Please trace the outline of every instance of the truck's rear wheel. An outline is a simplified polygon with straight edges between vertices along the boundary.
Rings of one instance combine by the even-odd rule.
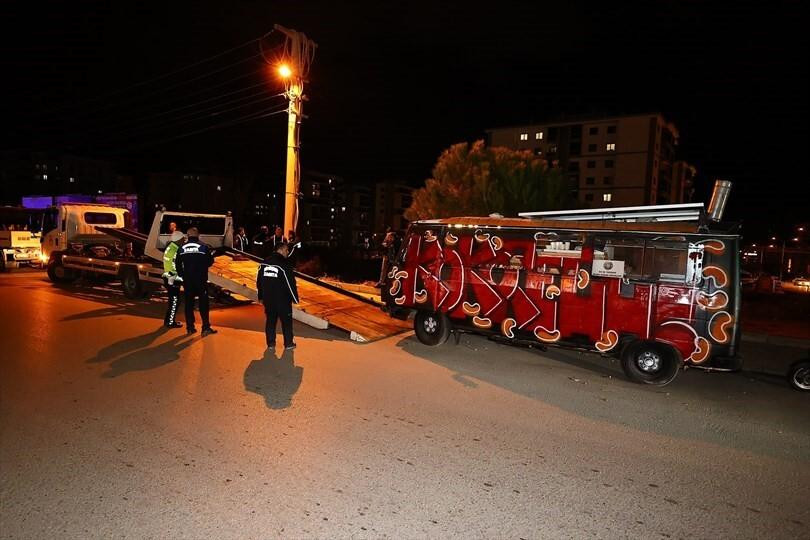
[[[47,274],[50,280],[55,283],[69,283],[75,280],[76,278],[75,272],[71,269],[65,268],[62,263],[61,257],[57,256],[53,256],[49,261],[47,267]]]
[[[792,367],[788,376],[788,379],[792,387],[797,390],[804,391],[810,391],[810,362],[800,362]]]
[[[414,327],[415,333],[420,342],[426,345],[433,346],[437,346],[446,342],[450,334],[450,322],[446,314],[428,311],[418,311],[414,319]]]
[[[144,291],[143,284],[140,280],[137,271],[131,268],[123,268],[120,272],[120,278],[124,295],[130,299],[138,299],[144,297]]]
[[[627,377],[635,382],[658,386],[663,386],[670,383],[677,375],[681,366],[680,358],[676,350],[665,344],[649,341],[634,341],[626,346],[622,353],[621,362],[623,370]]]

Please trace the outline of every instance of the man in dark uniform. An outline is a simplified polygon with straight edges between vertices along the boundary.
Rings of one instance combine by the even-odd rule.
[[[246,236],[246,232],[244,227],[239,227],[237,233],[233,239],[233,244],[234,248],[238,250],[243,252],[247,252],[249,245],[248,240]]]
[[[271,239],[272,248],[268,248],[274,251],[279,244],[288,242],[283,235],[283,231],[280,226],[276,226],[274,231],[274,235]]]
[[[218,333],[211,328],[209,318],[209,303],[207,287],[208,268],[213,265],[214,258],[210,247],[200,241],[198,228],[192,227],[187,232],[188,240],[179,248],[176,258],[176,264],[178,275],[183,279],[184,289],[185,309],[187,333],[192,334],[197,331],[195,327],[194,306],[195,298],[199,298],[199,310],[202,321],[202,336]]]
[[[265,329],[267,348],[275,347],[277,321],[280,317],[282,327],[285,350],[294,349],[296,345],[293,340],[292,304],[299,302],[297,287],[293,269],[287,257],[289,253],[289,248],[287,244],[279,243],[272,254],[260,265],[257,275],[257,284],[258,298],[265,305],[266,321]]]
[[[251,244],[253,254],[264,259],[270,251],[270,247],[271,237],[269,233],[269,229],[267,225],[262,225],[259,232],[253,237]]]

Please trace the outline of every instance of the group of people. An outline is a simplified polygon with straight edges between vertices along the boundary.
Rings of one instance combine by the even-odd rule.
[[[164,251],[163,263],[164,267],[163,279],[169,298],[164,324],[168,328],[180,328],[184,326],[176,320],[180,299],[181,285],[184,294],[186,329],[188,334],[196,333],[194,310],[195,300],[198,300],[203,336],[218,333],[211,326],[209,316],[209,304],[207,288],[208,268],[214,264],[213,249],[199,239],[199,230],[194,227],[189,228],[185,237],[172,222],[169,226],[170,239]],[[290,260],[291,244],[288,240],[272,242],[272,249],[260,264],[256,278],[256,283],[259,301],[263,303],[266,317],[265,331],[267,347],[274,348],[276,344],[276,327],[280,319],[285,349],[290,350],[296,347],[293,335],[292,304],[300,302],[293,267]],[[244,227],[239,230],[244,236]]]
[[[274,227],[274,233],[270,235],[270,228],[266,225],[262,225],[258,233],[253,236],[252,239],[248,239],[245,228],[239,227],[234,238],[234,248],[240,251],[264,258],[275,252],[276,247],[280,244],[288,244],[292,245],[296,244],[298,240],[294,231],[290,230],[285,237],[281,226]]]

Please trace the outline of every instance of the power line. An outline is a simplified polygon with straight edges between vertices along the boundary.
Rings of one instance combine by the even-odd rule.
[[[260,43],[274,31],[272,30],[258,38],[254,38],[240,45],[232,47],[214,55],[192,63],[163,74],[141,81],[132,84],[101,95],[94,96],[84,99],[80,103],[89,103],[120,94],[128,91],[132,89],[147,85],[157,81],[165,79],[224,56],[252,44],[256,42]],[[40,114],[48,114],[66,108],[63,106],[57,108],[40,112]],[[252,58],[262,55],[262,52],[254,56]],[[72,103],[71,106],[76,106],[76,103]]]
[[[129,147],[124,151],[130,151],[168,142],[179,139],[199,134],[217,129],[231,127],[252,121],[265,118],[287,112],[287,107],[279,109],[270,108],[243,116],[239,118],[213,125],[208,127],[195,130],[157,141],[153,141],[139,145]]]
[[[188,120],[179,123],[189,123],[211,115],[205,114],[197,118],[193,117],[207,111],[214,110],[214,115],[229,110],[216,111],[216,108],[265,95],[267,92],[260,92],[212,105],[196,110],[191,110],[176,117],[161,121],[145,124],[138,124],[143,120],[155,120],[206,102],[211,102],[261,86],[265,86],[265,82],[207,99],[199,102],[174,109],[167,110],[151,115],[129,119],[106,126],[101,126],[87,130],[82,135],[91,136],[100,132],[108,132],[133,124],[134,131],[141,131],[155,127],[163,127],[173,125],[186,118],[192,117]],[[267,96],[267,98],[284,97],[283,93]],[[252,102],[254,103],[264,101],[264,99]]]
[[[182,116],[164,124],[153,124],[134,129],[130,133],[137,133],[148,132],[156,127],[163,128],[186,124],[217,116],[228,112],[250,106],[284,96],[284,94],[277,94],[268,96],[245,103],[226,108],[227,109],[216,110],[216,108],[230,103],[234,103],[246,98],[242,98],[225,104],[218,104],[213,107],[211,107],[185,115],[186,117],[191,116],[191,118],[183,118]],[[247,98],[251,98],[262,94],[256,94]],[[204,113],[200,117],[200,113]]]

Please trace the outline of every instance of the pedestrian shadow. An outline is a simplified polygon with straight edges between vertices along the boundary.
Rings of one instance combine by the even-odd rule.
[[[97,363],[106,362],[120,356],[146,347],[159,337],[170,330],[165,326],[160,326],[153,331],[148,333],[119,341],[111,344],[99,350],[94,357],[88,359],[84,363]]]
[[[195,342],[194,338],[183,334],[175,337],[159,345],[143,349],[135,350],[111,362],[107,371],[101,374],[103,378],[114,378],[133,371],[143,371],[157,368],[178,360],[182,351]]]
[[[303,373],[303,367],[294,365],[294,351],[285,351],[279,357],[273,349],[268,349],[261,358],[251,361],[244,374],[244,384],[246,390],[261,395],[265,400],[266,406],[271,409],[284,409],[291,406],[293,397],[301,385]]]

